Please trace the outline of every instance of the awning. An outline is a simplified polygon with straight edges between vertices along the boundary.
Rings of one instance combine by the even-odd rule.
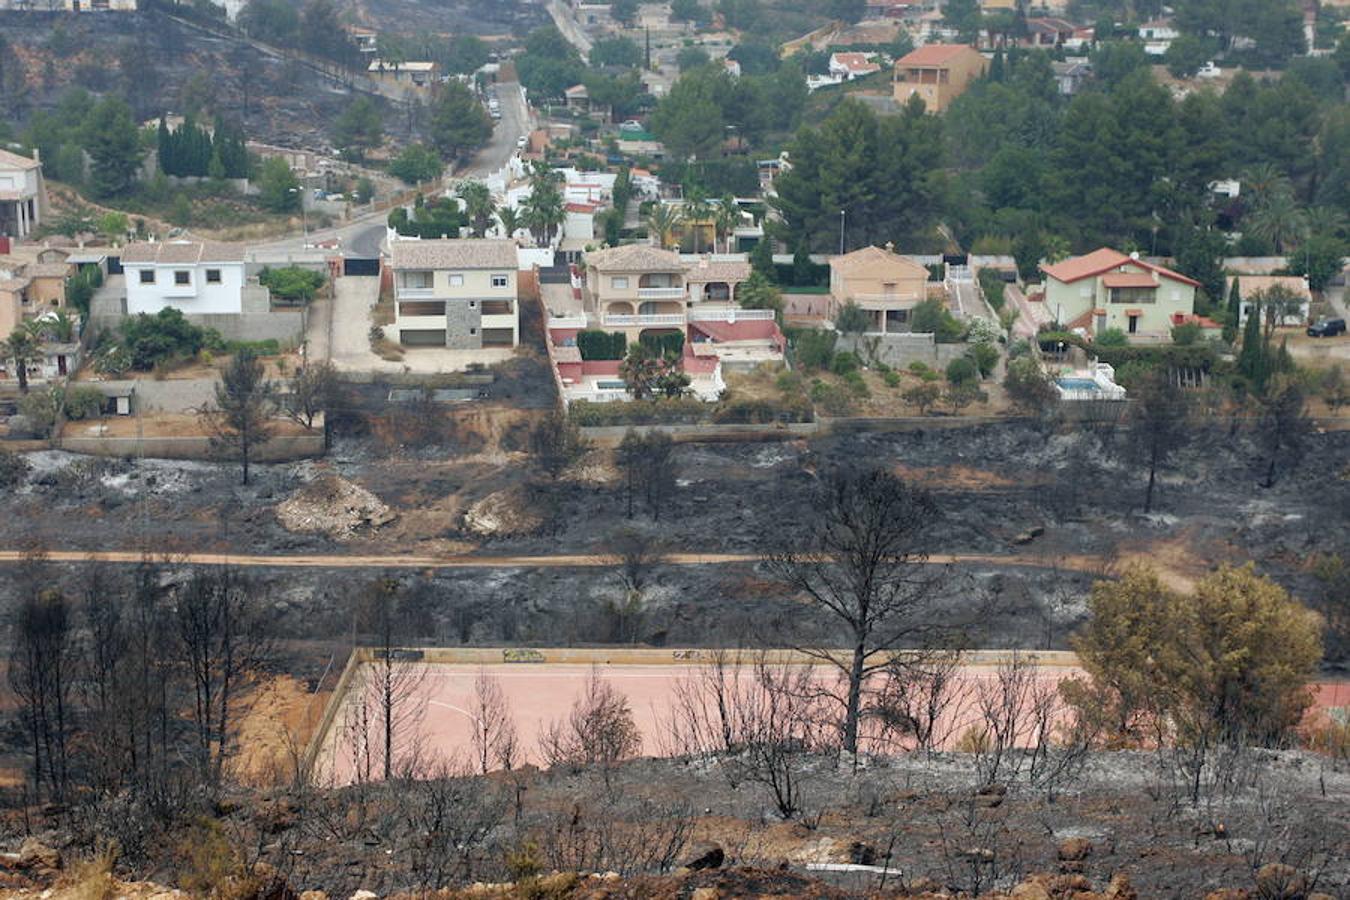
[[[1141,317],[1145,312],[1141,309],[1127,309],[1124,314],[1128,317]]]

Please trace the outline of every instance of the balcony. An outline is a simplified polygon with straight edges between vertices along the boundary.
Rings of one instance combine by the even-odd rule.
[[[431,287],[405,287],[400,285],[396,287],[396,298],[401,300],[404,299],[427,299],[435,297],[435,289]]]
[[[773,310],[765,309],[744,309],[732,307],[703,309],[697,308],[690,310],[688,317],[690,321],[719,321],[731,323],[739,321],[765,321],[775,319],[775,314]]]
[[[640,300],[680,300],[685,298],[685,288],[681,287],[638,287],[638,296]]]
[[[603,325],[613,327],[682,327],[686,320],[684,314],[652,314],[648,315],[607,315],[603,317]]]
[[[554,316],[549,318],[546,327],[549,329],[585,329],[588,325],[588,318],[583,314],[577,314],[566,316]]]

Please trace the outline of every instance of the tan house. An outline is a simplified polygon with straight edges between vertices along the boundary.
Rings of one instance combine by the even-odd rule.
[[[1177,272],[1109,248],[1101,248],[1088,254],[1040,267],[1046,276],[1044,300],[1047,313],[1064,328],[1095,336],[1109,329],[1120,329],[1132,340],[1170,340],[1171,329],[1180,315],[1184,319],[1194,314],[1195,291],[1200,286],[1198,282]]]
[[[518,247],[513,241],[496,239],[395,240],[390,247],[390,268],[393,274],[396,316],[390,337],[403,345],[460,349],[514,348],[519,342],[518,305]]]
[[[47,199],[41,164],[39,160],[0,149],[0,235],[21,239],[28,238],[40,223],[47,210]]]
[[[883,248],[871,246],[830,259],[830,282],[831,318],[836,317],[845,304],[854,303],[871,316],[870,333],[898,333],[911,331],[911,310],[928,296],[928,270],[916,261],[894,252],[892,243]]]
[[[432,61],[387,62],[381,59],[374,59],[367,65],[367,74],[371,79],[386,85],[417,89],[428,88],[440,80],[439,65]]]
[[[950,106],[951,102],[987,71],[989,61],[971,46],[957,44],[929,44],[915,50],[896,61],[892,95],[897,103],[907,104],[913,96],[921,97],[928,112],[942,113]]]
[[[1225,298],[1230,295],[1234,280],[1238,282],[1241,299],[1237,326],[1242,326],[1264,296],[1273,291],[1278,291],[1286,295],[1287,300],[1280,311],[1279,326],[1305,326],[1310,319],[1312,298],[1309,282],[1305,276],[1257,275],[1228,276],[1225,281]],[[1263,318],[1272,314],[1266,311]]]
[[[0,340],[6,339],[17,325],[46,313],[66,308],[65,292],[67,280],[75,268],[65,261],[66,252],[58,249],[44,248],[34,253],[25,253],[21,256],[0,256]]]

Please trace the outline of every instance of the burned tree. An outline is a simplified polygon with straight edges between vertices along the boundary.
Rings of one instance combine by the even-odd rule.
[[[472,745],[475,764],[480,774],[485,774],[495,765],[507,770],[513,769],[517,750],[517,738],[515,726],[499,679],[488,674],[486,670],[481,670],[475,678],[473,705],[471,711],[474,726]]]
[[[1175,453],[1185,446],[1190,436],[1190,405],[1181,389],[1170,380],[1164,372],[1152,372],[1136,390],[1136,401],[1129,431],[1129,443],[1135,464],[1148,470],[1148,481],[1144,501],[1144,514],[1151,512],[1157,474],[1159,470],[1167,467]]]
[[[583,694],[573,704],[568,716],[547,725],[540,737],[540,753],[549,767],[565,766],[575,769],[598,765],[608,783],[610,771],[615,764],[635,756],[641,748],[641,739],[627,699],[602,677],[598,668],[593,668],[588,676]]]
[[[838,669],[844,686],[840,727],[842,747],[849,753],[858,753],[860,721],[871,712],[866,694],[869,677],[890,663],[894,650],[929,639],[937,631],[933,621],[934,592],[945,571],[929,564],[926,542],[941,513],[930,493],[879,469],[835,472],[822,483],[814,503],[808,534],[787,550],[772,546],[785,540],[781,533],[765,536],[769,546],[762,558],[764,568],[777,581],[847,633],[850,651],[843,656],[817,648],[802,647],[803,651]]]
[[[1303,389],[1295,378],[1277,374],[1268,385],[1264,393],[1256,398],[1260,408],[1260,415],[1256,423],[1256,439],[1262,455],[1263,471],[1262,486],[1268,488],[1275,486],[1281,469],[1292,469],[1301,461],[1313,424],[1308,415]]]
[[[644,591],[653,569],[663,559],[664,549],[661,543],[654,535],[636,528],[624,527],[612,532],[606,539],[607,548],[612,555],[615,567],[615,576],[624,595],[611,605],[612,626],[608,637],[610,641],[624,643],[635,641],[641,625],[644,603]]]
[[[8,676],[19,705],[20,716],[31,753],[31,781],[35,792],[59,799],[64,796],[68,785],[68,741],[71,729],[71,676],[75,647],[70,606],[64,594],[57,590],[44,589],[24,594],[17,612]]]
[[[191,682],[193,700],[191,714],[194,736],[190,755],[204,784],[219,786],[231,748],[231,738],[240,709],[240,697],[256,678],[271,652],[270,628],[259,586],[228,568],[214,570],[198,569],[177,597],[175,622],[180,660]]]
[[[631,429],[625,435],[615,454],[615,463],[624,475],[627,518],[633,518],[634,498],[640,490],[649,514],[659,522],[662,508],[673,492],[675,485],[675,475],[673,461],[673,442],[668,434],[660,431],[653,431],[641,436]]]
[[[565,412],[553,411],[537,422],[529,432],[529,449],[537,465],[547,474],[556,478],[585,453],[589,445],[581,435],[580,431],[568,418]]]

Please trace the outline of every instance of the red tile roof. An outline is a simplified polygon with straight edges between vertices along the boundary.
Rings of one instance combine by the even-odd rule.
[[[701,321],[690,323],[690,328],[706,335],[716,343],[751,340],[770,340],[782,349],[783,336],[775,321],[769,320],[750,320],[732,323],[717,321]]]
[[[1087,277],[1092,277],[1126,265],[1153,272],[1162,276],[1198,287],[1200,283],[1165,267],[1134,258],[1109,248],[1100,248],[1085,255],[1068,259],[1061,262],[1040,267],[1044,273],[1063,283],[1072,283]]]
[[[1108,288],[1152,288],[1157,286],[1154,276],[1149,272],[1130,271],[1132,272],[1109,272],[1102,277],[1102,284]]]
[[[978,52],[968,45],[960,44],[929,44],[914,50],[897,61],[897,66],[904,67],[915,67],[938,66],[944,65],[967,52]]]

